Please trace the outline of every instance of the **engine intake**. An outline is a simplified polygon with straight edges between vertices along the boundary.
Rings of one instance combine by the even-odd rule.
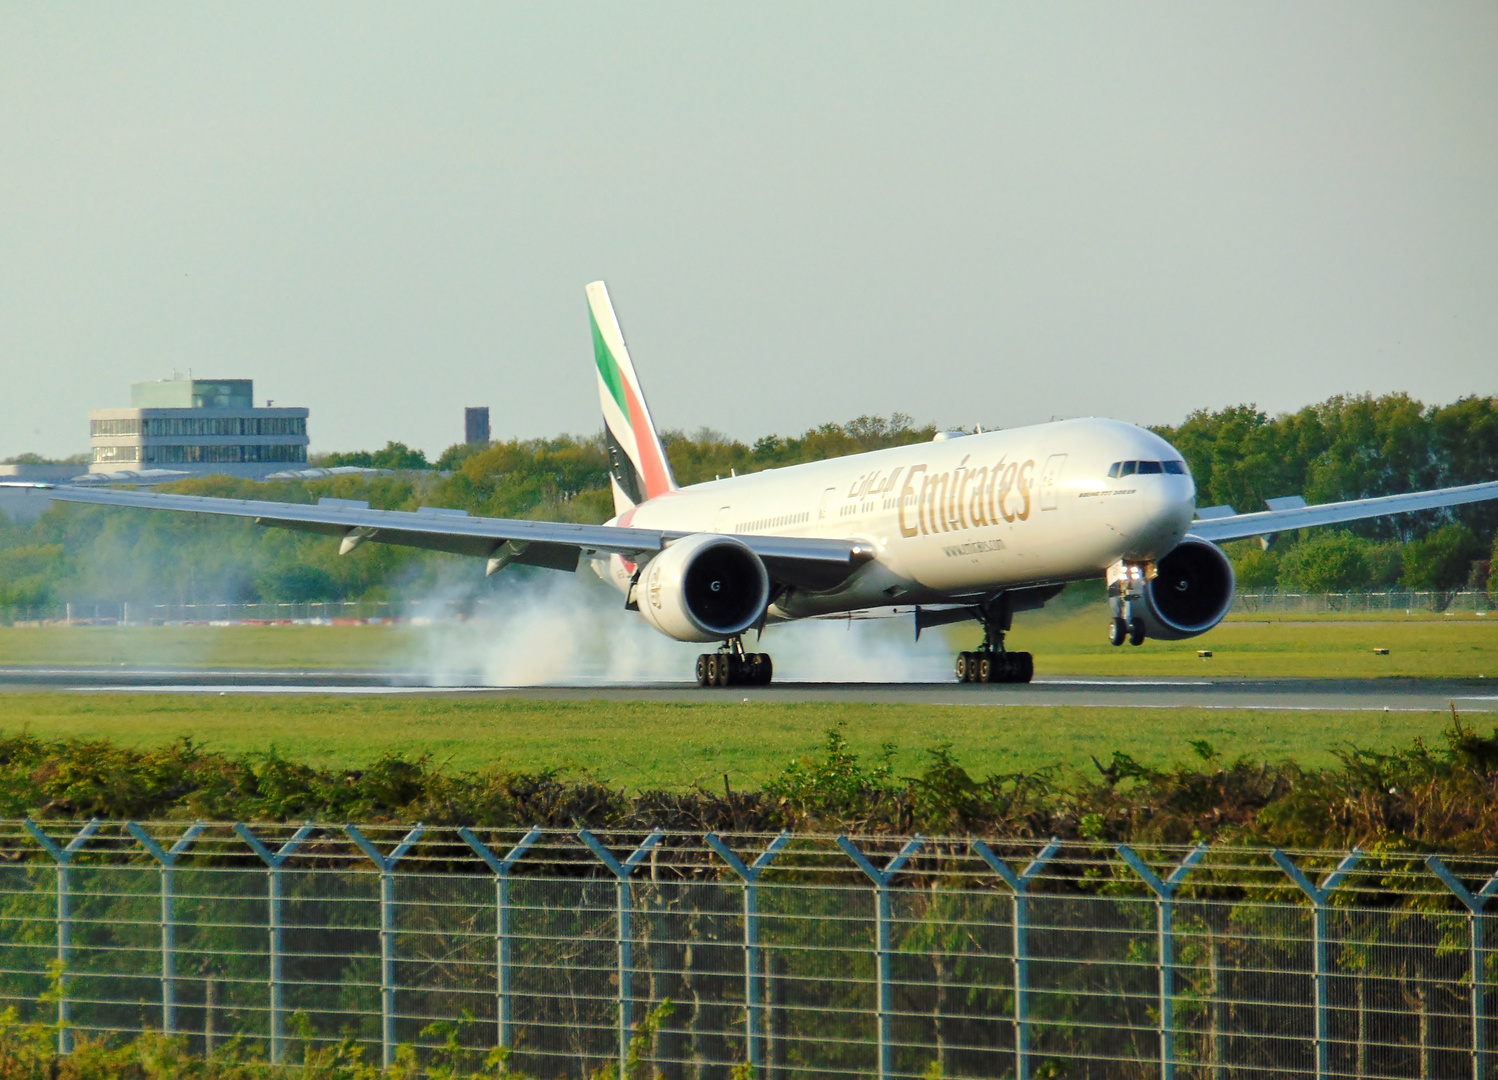
[[[1215,544],[1188,535],[1181,543],[1158,562],[1156,575],[1143,589],[1145,620],[1149,637],[1161,640],[1180,640],[1205,633],[1220,622],[1231,608],[1235,592],[1235,579],[1230,561]]]
[[[654,628],[679,641],[716,642],[739,634],[757,624],[769,604],[769,577],[759,556],[740,541],[722,535],[693,534],[675,542],[647,563],[637,586],[636,599],[641,614]]]

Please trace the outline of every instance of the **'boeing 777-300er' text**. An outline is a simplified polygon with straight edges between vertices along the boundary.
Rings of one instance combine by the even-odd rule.
[[[453,510],[379,511],[355,501],[325,499],[310,505],[59,487],[55,499],[248,517],[262,524],[339,536],[345,554],[364,542],[400,544],[482,557],[491,575],[512,562],[574,572],[585,562],[624,595],[624,606],[673,639],[719,645],[697,659],[697,681],[703,685],[768,684],[772,668],[768,655],[745,651],[744,636],[776,622],[844,614],[913,613],[915,629],[976,619],[985,631],[980,649],[958,655],[955,674],[965,682],[1027,682],[1034,671],[1030,654],[1004,647],[1014,612],[1041,607],[1070,581],[1105,577],[1112,615],[1108,630],[1111,643],[1190,638],[1212,629],[1227,613],[1234,599],[1234,571],[1216,542],[1497,498],[1498,482],[1314,506],[1297,499],[1274,500],[1274,510],[1239,514],[1226,507],[1196,512],[1194,482],[1180,452],[1152,432],[1112,419],[1078,419],[976,434],[944,433],[932,441],[679,487],[673,476],[604,283],[586,286],[597,375],[606,429],[616,516],[602,526],[474,517]]]

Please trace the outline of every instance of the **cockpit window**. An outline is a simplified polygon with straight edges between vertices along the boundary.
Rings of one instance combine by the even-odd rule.
[[[1174,460],[1170,461],[1133,461],[1115,462],[1109,468],[1107,474],[1108,478],[1118,478],[1138,474],[1155,474],[1188,475],[1188,470],[1184,461]]]

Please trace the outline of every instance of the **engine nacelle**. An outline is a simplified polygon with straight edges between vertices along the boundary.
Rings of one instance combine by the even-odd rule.
[[[679,641],[702,642],[722,641],[756,625],[768,607],[770,582],[760,557],[740,541],[723,535],[693,534],[673,543],[645,565],[636,587],[635,600],[644,619],[661,632]]]
[[[1178,640],[1197,636],[1211,629],[1223,619],[1231,607],[1235,593],[1235,577],[1229,560],[1217,545],[1188,535],[1179,545],[1158,561],[1156,576],[1144,585],[1142,606],[1148,637],[1160,640]]]

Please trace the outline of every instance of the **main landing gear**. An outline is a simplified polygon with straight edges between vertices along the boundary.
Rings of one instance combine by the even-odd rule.
[[[741,638],[735,637],[727,642],[718,652],[701,654],[696,661],[696,673],[698,685],[703,687],[750,686],[764,686],[770,684],[774,672],[770,654],[744,652]]]
[[[1010,652],[1004,648],[1004,636],[1012,625],[1012,612],[1007,596],[1001,596],[980,607],[980,617],[984,626],[984,639],[978,651],[958,653],[955,670],[958,681],[966,683],[1029,683],[1033,676],[1033,655],[1027,652]]]
[[[1026,652],[1019,652],[978,650],[974,652],[960,652],[956,661],[956,675],[959,682],[988,683],[1029,683],[1033,676],[1033,655]]]

